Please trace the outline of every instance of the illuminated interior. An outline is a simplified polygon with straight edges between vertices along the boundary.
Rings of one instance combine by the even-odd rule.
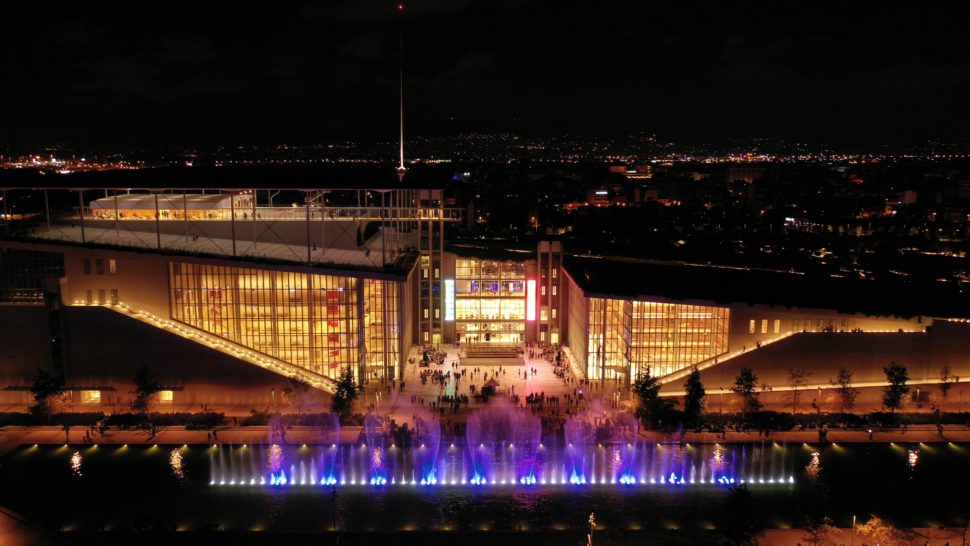
[[[589,298],[588,374],[591,379],[635,379],[639,373],[647,372],[655,376],[663,376],[692,366],[727,352],[730,309],[724,307],[702,306],[596,298]]]
[[[170,266],[171,318],[324,376],[336,379],[347,366],[360,378],[358,307],[358,279],[351,277],[173,262]],[[363,279],[365,362],[367,377],[379,378],[396,370],[399,353],[399,321],[397,311],[397,283],[375,279]]]
[[[397,366],[399,359],[400,327],[398,309],[398,283],[374,279],[366,279],[362,281],[364,289],[364,323],[366,356],[365,361],[367,379],[378,379],[398,377]]]
[[[228,220],[235,209],[237,219],[244,219],[244,215],[248,216],[253,204],[252,194],[238,194],[219,193],[215,194],[164,194],[125,194],[97,199],[90,203],[90,215],[93,219],[108,220],[118,219],[123,220],[154,220],[157,206],[159,220]]]
[[[526,279],[524,263],[507,261],[495,261],[458,258],[456,262],[455,299],[456,339],[461,344],[517,344],[524,341],[526,310],[525,291]]]

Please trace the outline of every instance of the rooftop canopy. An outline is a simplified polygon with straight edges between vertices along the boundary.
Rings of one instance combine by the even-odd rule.
[[[90,202],[90,209],[95,210],[112,210],[116,208],[120,210],[153,210],[156,205],[155,197],[157,194],[157,205],[160,210],[215,210],[228,209],[232,206],[230,202],[232,194],[159,194],[137,193],[135,194],[125,194],[97,199]]]
[[[737,303],[834,310],[846,313],[862,313],[871,315],[904,317],[927,316],[946,318],[970,318],[970,295],[955,287],[932,283],[907,283],[895,280],[863,280],[714,265],[640,260],[624,260],[567,256],[564,263],[568,274],[588,296],[624,299],[642,299],[661,298],[673,300],[701,300],[723,305]]]
[[[160,167],[156,168],[74,172],[64,174],[25,169],[0,170],[0,188],[43,188],[84,189],[93,188],[124,189],[264,189],[272,188],[317,190],[321,189],[342,190],[355,190],[443,189],[452,179],[454,173],[446,167],[428,166],[417,166],[406,171],[402,177],[391,167],[369,167],[330,165],[253,165],[239,166]]]

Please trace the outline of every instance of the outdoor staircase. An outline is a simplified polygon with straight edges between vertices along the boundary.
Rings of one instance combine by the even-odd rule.
[[[515,345],[480,344],[465,344],[461,346],[464,352],[465,358],[516,358],[520,356],[518,347]]]
[[[734,358],[747,354],[765,347],[766,346],[786,339],[799,332],[787,332],[761,341],[760,346],[752,347],[745,350],[741,350],[728,353],[724,353],[703,361],[694,366],[682,369],[663,376],[658,379],[661,384],[669,383],[680,380],[684,380],[692,371],[694,367],[700,371],[722,364]]]

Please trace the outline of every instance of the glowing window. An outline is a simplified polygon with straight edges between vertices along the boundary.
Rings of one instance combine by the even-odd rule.
[[[766,319],[762,319],[761,324],[761,333],[763,334],[767,334],[768,332],[768,320]]]
[[[773,333],[778,334],[780,333],[781,325],[781,320],[779,319],[775,319],[773,325]]]
[[[116,260],[114,259],[109,259],[109,274],[116,274],[117,270],[116,264]]]
[[[536,279],[528,279],[526,282],[526,321],[536,321]]]
[[[160,402],[172,402],[174,397],[174,391],[170,390],[162,390],[158,392],[158,397]]]
[[[81,404],[93,404],[101,402],[101,391],[97,390],[81,390],[80,393]]]
[[[444,279],[444,302],[445,312],[444,321],[455,321],[455,279]]]
[[[752,319],[752,320],[749,321],[749,333],[753,334],[754,333],[756,332],[756,321]]]

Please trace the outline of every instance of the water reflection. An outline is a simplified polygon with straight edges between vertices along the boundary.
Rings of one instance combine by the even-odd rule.
[[[70,459],[70,465],[73,475],[80,477],[82,474],[81,470],[83,459],[81,453],[75,450]]]
[[[908,454],[907,463],[910,470],[914,470],[916,466],[919,461],[920,454],[919,449],[913,448],[914,449],[909,449]]]
[[[810,460],[805,469],[805,473],[808,478],[813,481],[817,480],[820,474],[821,470],[820,452],[817,450],[813,450],[810,455]]]
[[[171,450],[169,457],[169,465],[174,476],[178,479],[184,479],[183,459],[181,451],[178,447]]]

